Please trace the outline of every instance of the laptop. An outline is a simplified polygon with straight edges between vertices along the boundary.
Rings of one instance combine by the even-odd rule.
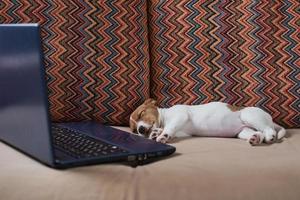
[[[101,124],[93,121],[61,123],[51,123],[49,113],[49,105],[47,93],[45,70],[43,64],[43,59],[40,36],[40,28],[38,24],[0,24],[0,140],[48,166],[55,168],[67,168],[71,167],[112,162],[130,162],[138,164],[143,164],[161,157],[169,155],[175,152],[175,147],[157,142],[107,126]]]

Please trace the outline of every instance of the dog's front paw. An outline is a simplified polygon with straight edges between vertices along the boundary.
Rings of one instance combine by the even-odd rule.
[[[158,142],[163,143],[167,143],[167,142],[171,137],[167,134],[162,134],[160,135],[156,138],[157,143]]]
[[[160,136],[163,130],[164,129],[158,128],[154,128],[151,132],[149,136],[149,139],[156,140],[158,136]]]
[[[262,143],[264,139],[264,135],[260,132],[257,132],[251,136],[248,141],[252,146],[258,145]]]

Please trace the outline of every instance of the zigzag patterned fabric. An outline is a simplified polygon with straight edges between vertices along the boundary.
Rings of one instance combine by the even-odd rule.
[[[198,104],[213,101],[221,101],[240,106],[257,106],[269,112],[274,118],[276,122],[287,127],[300,127],[300,25],[300,0],[284,0],[280,1],[264,0],[235,1],[221,0],[196,1],[188,0],[173,1],[165,0],[149,0],[149,24],[151,65],[151,95],[159,100],[160,106],[167,107],[178,103],[189,104]]]
[[[49,100],[50,98],[52,121],[74,121],[94,119],[103,123],[108,123],[116,125],[128,124],[129,116],[135,107],[149,97],[149,61],[147,23],[147,0],[112,0],[94,1],[76,0],[68,1],[56,0],[52,1],[42,0],[0,0],[0,23],[37,23],[41,24],[46,69],[48,76]]]

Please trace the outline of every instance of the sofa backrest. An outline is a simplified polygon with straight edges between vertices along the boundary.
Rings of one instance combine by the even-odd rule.
[[[48,76],[49,100],[50,98],[52,120],[60,121],[88,120],[93,119],[105,123],[119,125],[128,123],[130,113],[149,96],[149,62],[147,24],[147,9],[145,0],[88,1],[78,0],[67,1],[57,0],[50,1],[44,0],[0,0],[0,23],[39,23],[42,28],[42,35],[46,70]]]
[[[276,122],[287,127],[300,127],[300,48],[299,1],[294,0],[276,1],[267,0],[259,1],[201,1],[182,0],[178,1],[160,0],[137,0],[89,1],[79,0],[67,1],[55,0],[51,1],[41,0],[1,0],[0,5],[0,23],[27,23],[32,22],[41,24],[52,119],[56,121],[93,120],[114,125],[128,125],[129,114],[149,96],[156,98],[161,107],[168,107],[177,104],[198,104],[213,101],[222,101],[238,106],[258,106],[271,114]]]
[[[246,1],[200,1],[182,0],[178,1],[160,0],[149,0],[148,10],[149,14],[149,23],[151,66],[151,96],[157,99],[161,107],[168,107],[175,104],[196,104],[214,101],[221,101],[240,106],[257,106],[271,113],[276,122],[287,127],[300,127],[300,43],[299,32],[300,28],[299,19],[299,12],[300,2],[295,0],[275,1],[268,0],[258,1],[254,0]]]

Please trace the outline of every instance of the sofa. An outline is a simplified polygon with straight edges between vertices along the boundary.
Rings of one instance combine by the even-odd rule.
[[[134,167],[127,163],[117,163],[89,166],[63,170],[55,170],[41,164],[0,142],[0,200],[28,199],[32,200],[39,199],[138,199],[256,199],[300,199],[300,128],[300,83],[299,79],[300,67],[299,9],[300,3],[295,0],[273,1],[269,0],[257,1],[192,1],[144,0],[90,1],[2,0],[0,4],[0,23],[39,23],[42,29],[41,33],[51,118],[55,122],[60,122],[92,120],[130,132],[128,125],[130,113],[146,99],[151,97],[156,99],[160,107],[169,107],[176,104],[188,104],[192,105],[216,101],[221,101],[237,106],[257,106],[271,114],[275,122],[287,128],[287,135],[283,140],[269,145],[251,146],[245,141],[232,138],[205,138],[197,137],[176,139],[170,143],[177,148],[175,154],[148,164]]]

